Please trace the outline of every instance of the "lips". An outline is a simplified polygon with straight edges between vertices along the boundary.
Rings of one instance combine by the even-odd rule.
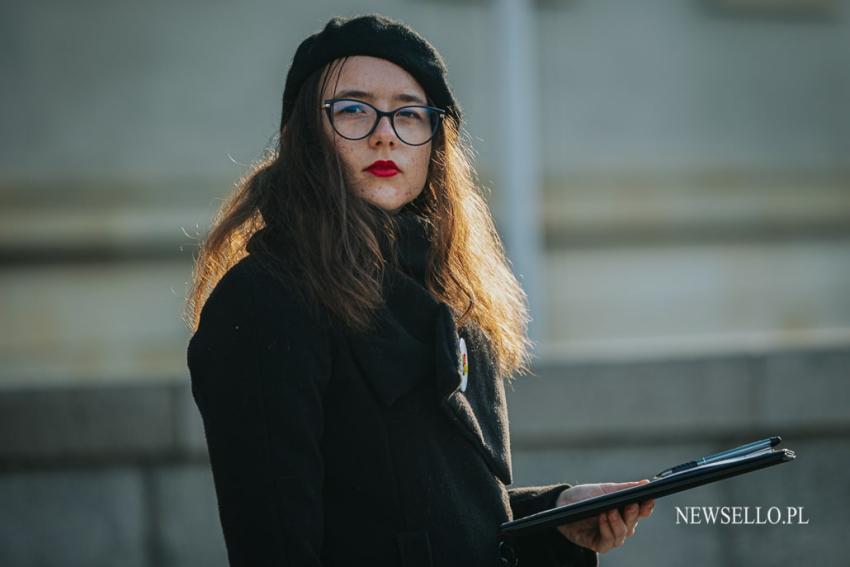
[[[391,160],[377,160],[365,169],[375,175],[381,177],[389,177],[395,175],[400,171],[397,165]]]

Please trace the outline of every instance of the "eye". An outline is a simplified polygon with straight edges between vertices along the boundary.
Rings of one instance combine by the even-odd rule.
[[[345,101],[343,102],[339,102],[335,104],[334,108],[335,114],[365,114],[367,111],[366,107],[362,103],[358,103],[354,102]]]
[[[425,109],[412,107],[408,107],[398,111],[397,116],[406,119],[423,120],[424,118]]]

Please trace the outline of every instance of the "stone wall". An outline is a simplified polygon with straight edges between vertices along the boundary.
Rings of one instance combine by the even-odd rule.
[[[835,544],[850,527],[845,510],[850,494],[844,474],[850,463],[850,416],[845,401],[850,395],[850,348],[844,347],[631,361],[589,360],[538,365],[533,376],[519,378],[509,389],[515,483],[519,486],[552,482],[616,482],[648,478],[663,468],[776,433],[799,455],[794,462],[658,499],[653,516],[640,522],[637,538],[603,556],[605,565],[733,566],[793,563],[843,565],[843,552]],[[58,387],[7,387],[0,391],[0,562],[4,566],[110,566],[179,567],[227,565],[201,422],[184,377],[167,381]],[[676,506],[802,506],[809,525],[676,525]]]

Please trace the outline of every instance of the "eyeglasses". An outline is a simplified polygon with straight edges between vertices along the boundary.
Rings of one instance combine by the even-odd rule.
[[[388,116],[392,127],[397,137],[404,143],[414,146],[422,145],[430,141],[436,133],[446,111],[435,107],[414,105],[401,107],[391,111],[382,111],[364,101],[340,98],[324,100],[322,105],[334,130],[342,137],[351,140],[360,140],[372,134],[383,116]]]

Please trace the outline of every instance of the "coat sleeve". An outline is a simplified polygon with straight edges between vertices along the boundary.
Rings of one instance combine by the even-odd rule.
[[[323,395],[330,377],[330,357],[327,333],[309,319],[303,306],[281,295],[280,286],[275,289],[247,270],[232,269],[218,284],[204,306],[198,328],[189,345],[188,354],[192,393],[203,421],[223,533],[231,566],[320,566],[323,528],[322,478],[324,464],[320,445],[323,432]]]
[[[575,544],[562,535],[555,527],[540,532],[517,537],[515,543],[519,565],[540,565],[564,567],[596,567],[598,563],[598,554],[592,550]],[[513,517],[520,518],[554,507],[560,493],[572,485],[566,484],[555,484],[542,486],[513,488],[508,490]]]

